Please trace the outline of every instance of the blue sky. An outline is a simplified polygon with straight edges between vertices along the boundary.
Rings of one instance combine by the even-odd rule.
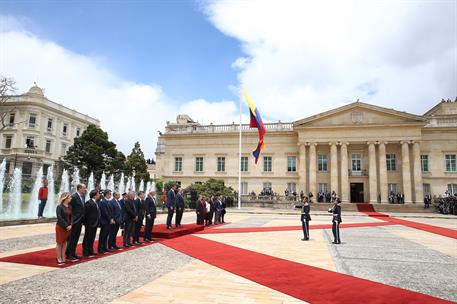
[[[358,100],[368,103],[421,115],[445,98],[456,99],[457,92],[457,2],[453,0],[430,1],[352,0],[303,1],[299,0],[201,1],[0,1],[0,74],[15,78],[20,92],[27,91],[36,80],[49,99],[100,119],[101,126],[124,153],[129,153],[134,143],[139,140],[148,158],[154,155],[158,131],[163,131],[167,122],[175,121],[177,114],[186,114],[202,124],[219,124],[236,122],[239,118],[238,105],[240,98],[236,88],[244,88],[256,104],[264,121],[295,121]],[[244,117],[246,123],[248,111],[244,105]],[[126,123],[119,123],[119,117],[123,118]]]
[[[200,8],[198,2],[188,1],[131,1],[127,2],[121,1],[100,2],[96,1],[1,1],[0,8],[1,14],[26,17],[28,30],[32,30],[38,36],[53,41],[74,52],[96,57],[116,73],[132,81],[147,83],[159,83],[168,96],[179,101],[199,98],[203,96],[210,100],[235,98],[228,85],[236,85],[236,71],[231,68],[231,63],[241,56],[240,42],[221,33],[205,17]]]

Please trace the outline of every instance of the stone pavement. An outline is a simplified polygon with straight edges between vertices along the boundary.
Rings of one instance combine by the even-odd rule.
[[[144,247],[61,269],[57,268],[0,262],[0,303],[126,303],[306,303],[298,299],[196,259],[157,243]],[[314,229],[310,231],[311,241],[301,242],[302,234],[301,230],[239,233],[195,234],[195,236],[291,261],[382,283],[457,302],[457,240],[447,237],[399,225],[347,228],[341,230],[342,245],[331,245],[331,231],[327,229]],[[19,226],[0,227],[0,257],[8,256],[54,247],[54,223]],[[238,210],[229,210],[225,220],[231,223],[216,228],[242,228],[300,226],[299,214],[293,211],[275,213],[275,210],[250,209],[245,212]],[[442,217],[436,214],[398,214],[404,219],[457,230],[457,217]],[[382,221],[357,212],[345,214],[343,209],[343,223],[372,223]],[[316,211],[312,216],[311,225],[330,224],[330,216]],[[194,223],[195,215],[190,212],[184,214],[183,223]],[[155,223],[165,223],[165,215],[159,215]]]

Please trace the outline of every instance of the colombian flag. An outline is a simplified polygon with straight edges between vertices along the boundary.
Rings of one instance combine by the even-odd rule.
[[[255,105],[250,98],[246,92],[243,92],[244,96],[248,103],[250,112],[250,127],[253,128],[258,128],[259,140],[257,148],[253,151],[253,155],[255,158],[255,163],[257,164],[258,159],[260,155],[260,153],[264,148],[265,147],[264,142],[264,135],[266,132],[266,130],[261,118],[260,114]]]

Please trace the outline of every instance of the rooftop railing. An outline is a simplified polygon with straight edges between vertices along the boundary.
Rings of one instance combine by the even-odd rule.
[[[206,125],[173,125],[171,124],[166,126],[165,134],[176,134],[199,133],[226,133],[239,132],[240,125],[234,124],[212,125],[214,124]],[[293,131],[293,123],[285,123],[279,122],[277,123],[268,123],[264,124],[267,131],[279,132],[284,131]],[[250,128],[248,124],[241,125],[241,130],[247,132],[251,131],[255,132],[258,130],[255,128]]]

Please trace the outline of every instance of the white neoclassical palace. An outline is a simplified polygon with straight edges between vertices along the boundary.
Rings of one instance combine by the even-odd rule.
[[[6,121],[7,127],[0,133],[0,161],[6,158],[7,172],[11,174],[15,167],[21,168],[24,178],[35,176],[36,171],[43,166],[45,175],[50,165],[55,165],[73,143],[74,138],[80,136],[89,124],[101,125],[99,120],[66,107],[50,100],[45,96],[42,89],[35,85],[26,93],[10,97],[0,110],[7,112]]]
[[[424,194],[441,195],[447,189],[457,193],[457,101],[444,100],[421,116],[411,114],[360,102],[356,102],[290,123],[266,123],[266,147],[256,166],[250,152],[257,146],[257,130],[246,125],[242,126],[243,139],[241,161],[238,154],[239,128],[238,124],[220,125],[200,125],[186,115],[179,115],[176,123],[168,123],[158,140],[156,153],[157,161],[157,176],[162,179],[179,181],[183,186],[213,178],[222,179],[228,185],[238,189],[238,173],[241,166],[242,176],[241,193],[259,192],[264,188],[271,187],[274,192],[281,193],[285,190],[309,193],[328,192],[334,191],[341,196],[343,202],[374,202],[387,203],[389,193],[404,193],[406,203],[423,202]]]

